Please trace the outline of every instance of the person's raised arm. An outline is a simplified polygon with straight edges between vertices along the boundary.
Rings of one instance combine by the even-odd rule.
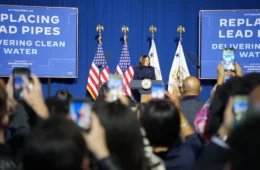
[[[235,63],[235,72],[236,76],[242,77],[243,76],[243,72],[241,67],[236,61]]]
[[[7,87],[6,85],[6,89],[8,96],[7,104],[8,108],[8,111],[11,112],[15,110],[16,106],[18,103],[14,98],[14,94],[13,83],[13,76],[11,75],[8,80]]]
[[[222,85],[224,83],[225,73],[224,69],[223,66],[224,68],[224,63],[222,62],[218,65],[217,70],[217,85]]]
[[[209,144],[204,150],[200,158],[197,160],[196,165],[194,169],[197,170],[219,169],[224,169],[225,165],[229,160],[229,146],[226,141],[232,129],[235,118],[233,111],[233,105],[234,101],[233,97],[230,97],[225,109],[224,114],[224,119],[222,124],[218,130],[217,135],[213,136]]]
[[[25,102],[32,108],[39,117],[43,119],[47,119],[49,117],[49,113],[43,97],[41,84],[37,76],[33,75],[31,77],[33,81],[33,83],[32,83],[25,77],[23,77],[23,81],[25,82],[26,86],[27,87],[23,89],[23,94]]]
[[[99,119],[95,113],[92,113],[92,120],[91,129],[89,133],[83,133],[86,143],[90,151],[94,154],[97,159],[99,163],[99,167],[104,170],[121,170],[119,163],[112,157],[111,156],[108,148],[106,142],[106,136],[104,127],[101,124],[99,120]]]

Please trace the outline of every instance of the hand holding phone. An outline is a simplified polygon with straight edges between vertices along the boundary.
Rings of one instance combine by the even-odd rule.
[[[91,126],[91,108],[92,108],[91,104],[84,99],[74,99],[70,104],[70,116],[73,121],[82,129],[87,132],[90,130]]]
[[[29,80],[30,76],[30,69],[28,68],[14,68],[13,71],[13,84],[14,94],[14,98],[19,101],[22,101],[23,100],[23,96],[22,91],[23,93],[24,88],[27,88],[25,82],[23,81],[23,77],[28,78]]]
[[[151,95],[152,99],[164,99],[165,97],[165,96],[164,92],[165,88],[163,84],[153,84],[151,90]]]
[[[224,71],[234,71],[235,69],[235,50],[232,48],[225,48],[224,50],[223,48],[222,55],[222,59],[224,63]]]

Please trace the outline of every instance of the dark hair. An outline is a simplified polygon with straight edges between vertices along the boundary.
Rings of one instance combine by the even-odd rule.
[[[231,148],[230,152],[230,156],[231,170],[256,170],[260,169],[260,165],[259,163],[260,159],[258,155],[260,151],[260,137],[258,134],[260,130],[260,120],[259,111],[255,116],[247,118],[240,126],[236,127],[229,137],[228,142]],[[250,114],[252,113],[248,113],[246,114]]]
[[[56,97],[61,100],[66,101],[68,103],[73,100],[73,96],[72,95],[68,90],[64,89],[57,91],[55,95],[55,97]]]
[[[180,127],[180,119],[179,112],[176,107],[172,102],[163,100],[160,100],[156,101],[150,101],[148,105],[145,106],[144,110],[142,110],[141,117],[141,122],[143,127],[144,127],[147,134],[147,138],[148,138],[152,146],[164,146],[169,147],[176,142],[178,142],[180,138],[179,139]]]
[[[8,96],[5,88],[5,85],[2,79],[0,79],[0,124],[2,127],[2,119],[3,119],[6,114],[7,116],[7,100]]]
[[[24,170],[81,170],[83,159],[86,154],[86,145],[83,137],[78,127],[70,120],[63,117],[53,117],[49,119],[42,122],[34,131],[29,138],[26,146],[24,150],[23,160]]]
[[[145,62],[145,60],[148,56],[149,60],[151,58],[147,55],[142,55],[140,58],[139,63],[139,67],[143,67],[143,66]]]
[[[257,73],[253,72],[255,73],[250,73],[245,75],[243,78],[245,82],[247,85],[247,86],[250,90],[254,89],[257,85],[260,85],[260,73]]]
[[[140,125],[138,119],[137,121],[136,115],[132,112],[130,108],[118,102],[116,103],[109,103],[105,104],[101,107],[97,108],[97,106],[94,110],[97,114],[99,118],[101,123],[104,127],[106,131],[106,137],[107,145],[111,153],[117,157],[121,165],[123,170],[135,170],[133,169],[143,170],[147,168],[147,166],[144,155],[143,141],[140,129]]]
[[[67,102],[59,99],[56,97],[51,97],[53,98],[49,98],[45,100],[45,102],[48,108],[49,112],[51,116],[56,116],[58,115],[63,116],[68,115],[69,111],[69,107]]]
[[[98,95],[104,95],[109,92],[109,90],[107,82],[106,82],[102,84],[98,91]]]
[[[109,89],[107,83],[103,83],[98,92],[98,95],[95,102],[96,103],[98,104],[106,102],[105,101],[105,96],[109,91]]]
[[[212,117],[210,118],[209,127],[209,134],[213,135],[214,134],[215,134],[223,121],[223,114],[227,103],[230,96],[239,95],[243,94],[248,95],[252,89],[250,89],[245,81],[242,77],[233,77],[221,86],[217,86],[214,97],[211,104],[210,108],[212,112]]]

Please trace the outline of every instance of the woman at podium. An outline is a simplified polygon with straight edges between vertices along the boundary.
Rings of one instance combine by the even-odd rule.
[[[134,72],[134,80],[138,80],[149,79],[154,80],[156,79],[155,75],[155,71],[154,67],[150,66],[150,57],[148,55],[145,55],[141,56],[141,57],[139,61],[139,66],[135,67]]]

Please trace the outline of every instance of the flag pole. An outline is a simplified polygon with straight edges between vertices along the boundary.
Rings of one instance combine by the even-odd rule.
[[[180,62],[180,58],[179,60],[179,64],[177,73],[178,85],[180,89],[181,85],[181,79],[180,74],[181,68],[180,67],[181,63]],[[185,28],[180,25],[177,29],[177,33],[178,31],[180,35],[180,39],[179,40],[181,44],[182,42],[182,35],[184,31],[185,33]],[[180,51],[178,51],[178,54],[180,54]],[[179,48],[178,50],[180,50]]]
[[[122,28],[122,32],[124,33],[123,39],[125,44],[127,44],[127,35],[126,34],[129,30],[129,28],[128,27],[124,25]],[[123,90],[125,94],[126,88],[126,83],[124,79],[123,80]],[[123,74],[124,76],[124,73]]]
[[[104,27],[100,25],[97,25],[96,30],[99,34],[98,35],[98,43],[102,45],[102,34],[101,34],[104,29]],[[101,71],[102,65],[98,65],[99,73],[98,77],[99,77],[98,83],[99,81],[98,88],[100,88],[102,84],[101,83]]]

